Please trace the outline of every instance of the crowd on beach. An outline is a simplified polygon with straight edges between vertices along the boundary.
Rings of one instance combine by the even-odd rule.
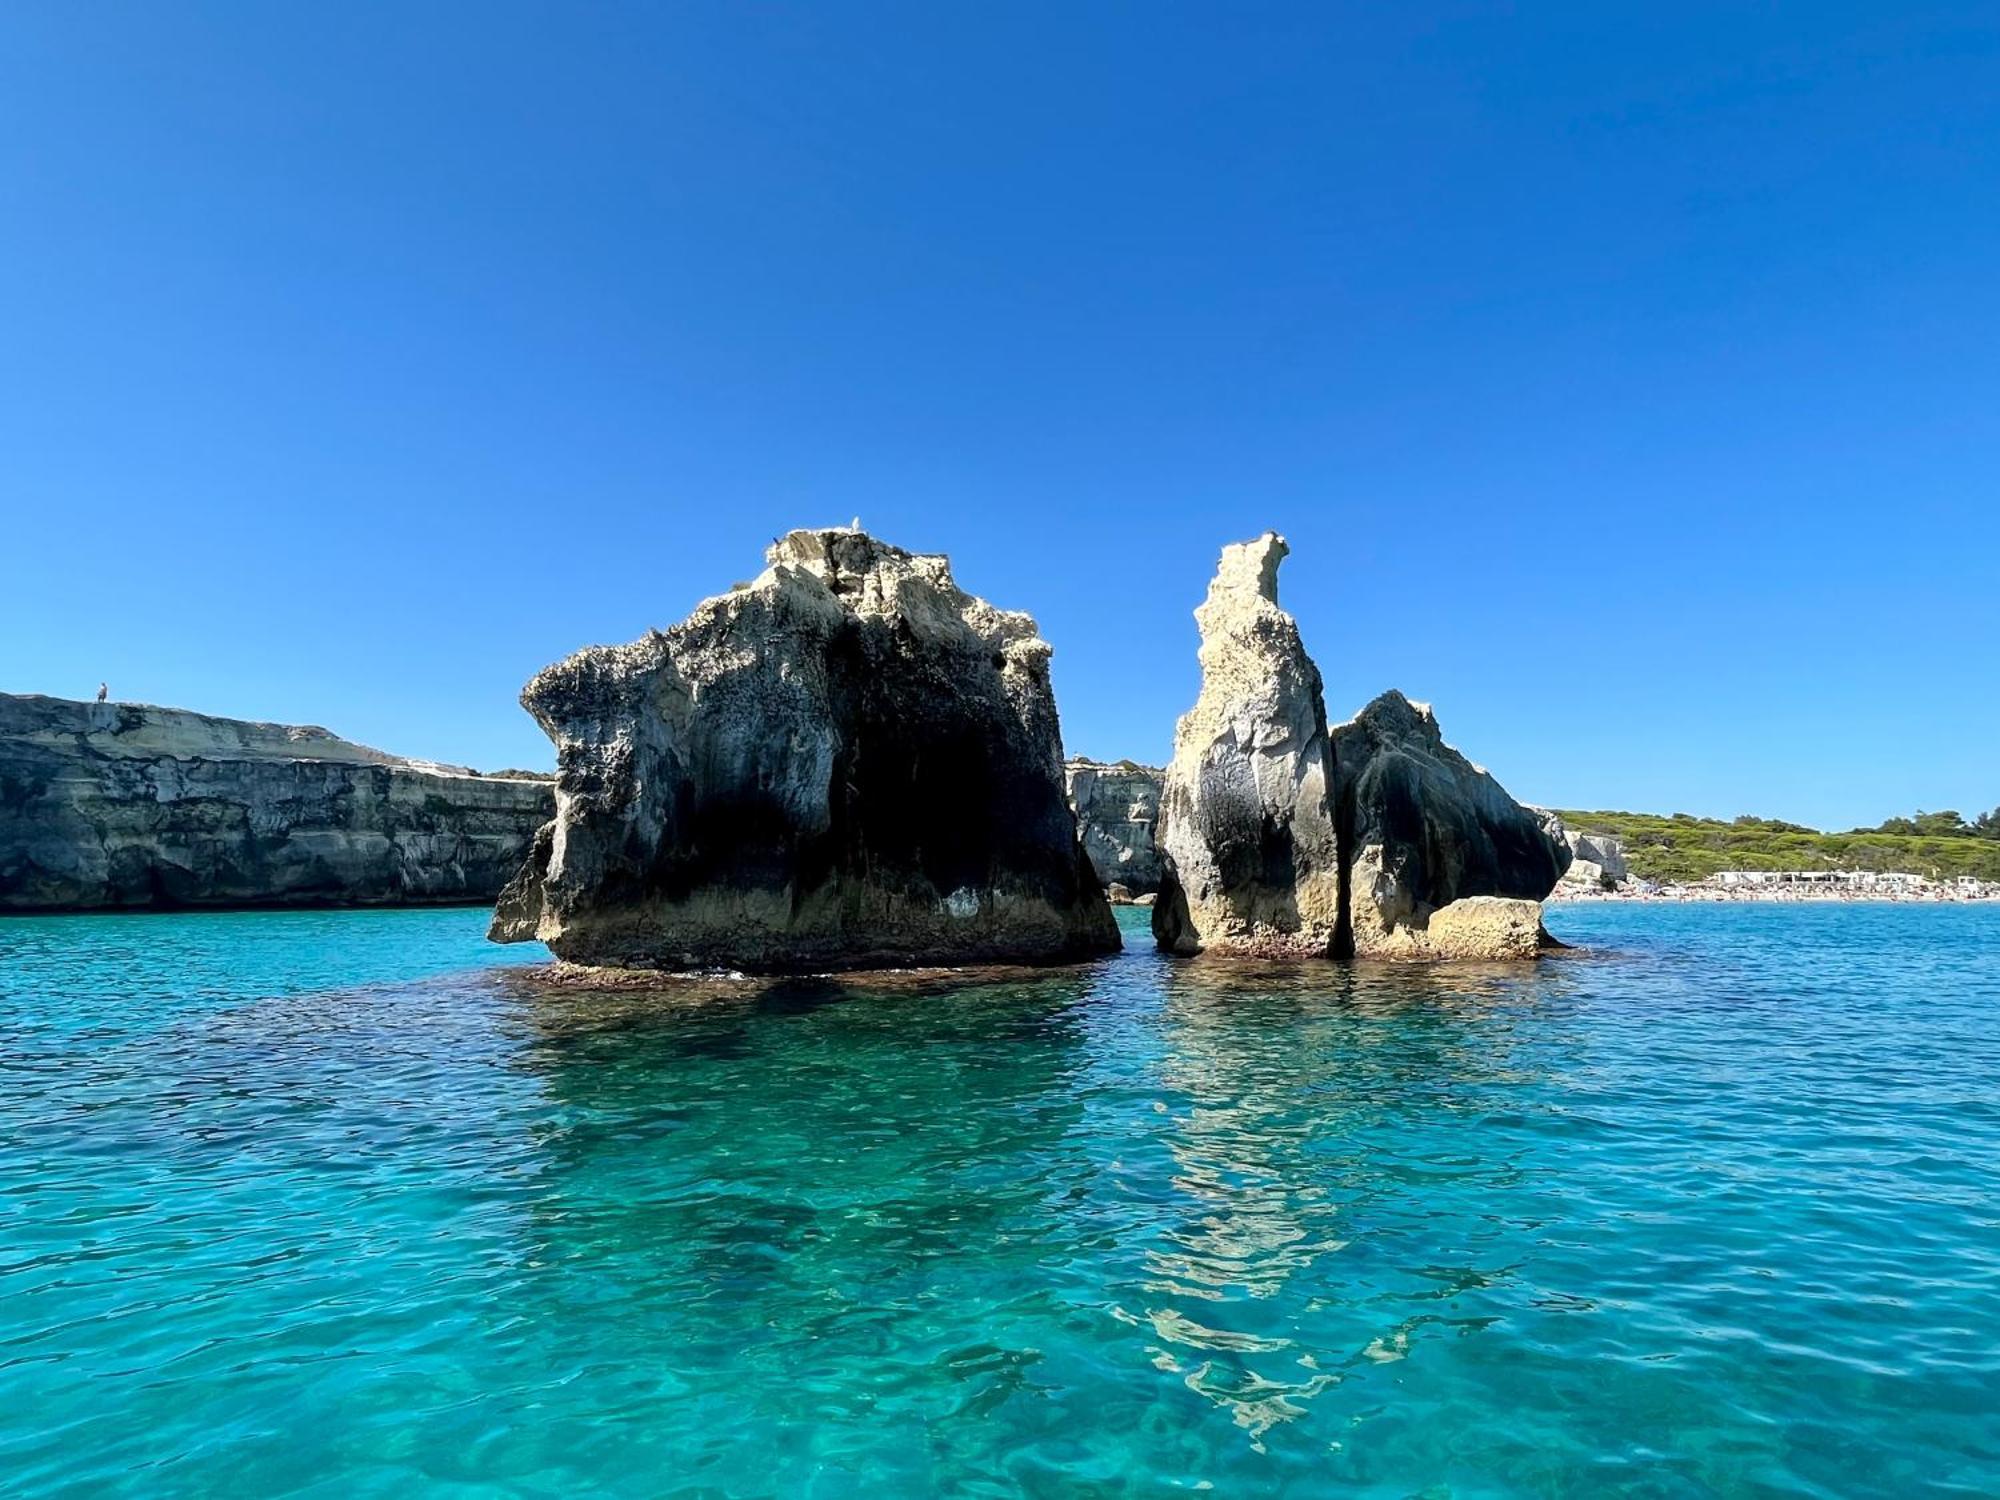
[[[1938,880],[1908,872],[1815,870],[1811,871],[1723,871],[1696,882],[1662,883],[1632,878],[1607,887],[1562,883],[1549,899],[1555,901],[1629,900],[1679,902],[1730,902],[1753,901],[1787,903],[1845,901],[1929,903],[2000,900],[2000,882],[1961,877]]]

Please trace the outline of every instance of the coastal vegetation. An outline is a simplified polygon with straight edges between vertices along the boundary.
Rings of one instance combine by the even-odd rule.
[[[1967,820],[1956,810],[1933,812],[1918,811],[1913,817],[1893,817],[1871,829],[1856,829],[1857,833],[1875,833],[1935,837],[1969,837],[2000,841],[2000,807]]]
[[[1912,818],[1893,818],[1876,828],[1829,834],[1800,824],[1745,815],[1730,821],[1700,818],[1684,813],[1665,815],[1609,811],[1562,810],[1559,815],[1571,830],[1612,835],[1621,838],[1633,877],[1662,883],[1690,883],[1726,870],[1856,870],[1909,872],[1941,880],[1963,876],[2000,881],[2000,808],[1968,822],[1957,813],[1918,813]]]

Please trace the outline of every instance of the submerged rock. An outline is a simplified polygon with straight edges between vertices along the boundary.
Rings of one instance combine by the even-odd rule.
[[[1537,812],[1514,801],[1491,775],[1445,744],[1432,711],[1392,690],[1377,697],[1355,719],[1331,730],[1336,810],[1347,886],[1340,952],[1367,957],[1464,957],[1483,933],[1502,957],[1532,950],[1517,936],[1524,931],[1540,934],[1539,902],[1551,892],[1570,860],[1568,844]],[[1476,911],[1459,911],[1470,897],[1483,899]],[[1520,909],[1502,914],[1495,900]]]
[[[1152,921],[1157,943],[1170,950],[1270,955],[1325,955],[1331,951],[1340,917],[1339,855],[1332,806],[1327,730],[1320,674],[1304,650],[1296,623],[1277,603],[1277,570],[1290,548],[1273,532],[1228,547],[1196,617],[1201,633],[1202,686],[1195,706],[1179,720],[1161,801],[1162,886]]]
[[[1064,769],[1068,796],[1078,818],[1084,845],[1100,883],[1121,885],[1132,895],[1158,891],[1162,866],[1156,842],[1162,771],[1128,761],[1101,763],[1078,757],[1066,761]]]
[[[944,557],[914,555],[856,531],[793,531],[772,546],[760,577],[699,605],[684,623],[629,645],[586,649],[536,675],[521,700],[559,747],[556,816],[497,908],[492,935],[502,941],[540,938],[565,961],[652,968],[770,971],[1079,959],[1117,949],[1118,931],[1066,803],[1048,649],[1028,615],[1000,610],[958,589]]]
[[[514,871],[554,805],[551,781],[519,773],[483,776],[463,768],[398,757],[341,739],[322,728],[249,722],[154,706],[0,694],[0,911],[158,907],[437,904],[489,902]]]

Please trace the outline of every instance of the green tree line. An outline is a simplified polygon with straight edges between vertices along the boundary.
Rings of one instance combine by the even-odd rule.
[[[1928,837],[1969,837],[2000,841],[2000,808],[1979,814],[1969,822],[1956,810],[1937,812],[1918,811],[1913,817],[1893,817],[1871,829],[1858,829],[1854,831]]]
[[[1660,815],[1608,811],[1562,810],[1560,816],[1571,831],[1602,833],[1621,838],[1633,876],[1663,883],[1694,882],[1724,870],[1860,870],[1909,872],[1940,880],[1966,876],[2000,882],[2000,808],[1967,822],[1957,812],[1919,813],[1911,818],[1892,818],[1875,828],[1830,834],[1798,824],[1746,815],[1727,822],[1684,814]]]

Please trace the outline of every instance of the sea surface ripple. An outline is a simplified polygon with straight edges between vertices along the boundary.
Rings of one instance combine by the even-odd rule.
[[[1829,1496],[2000,1495],[2000,908],[1598,906],[1552,912],[1579,955],[1515,969],[1272,968],[1164,960],[1144,945],[1091,967],[940,991],[801,980],[710,1000],[554,991],[482,938],[475,910],[0,920],[0,1490],[12,1496],[898,1496],[902,1495]]]

